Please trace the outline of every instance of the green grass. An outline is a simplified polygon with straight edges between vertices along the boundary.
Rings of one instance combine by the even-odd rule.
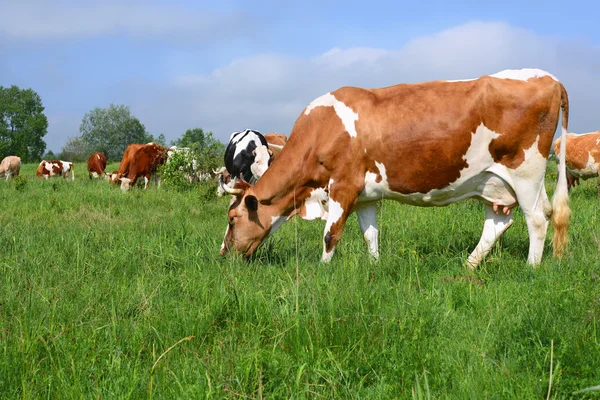
[[[355,217],[351,217],[331,264],[320,264],[323,221],[289,221],[262,247],[252,263],[218,256],[226,224],[227,198],[206,199],[204,188],[184,193],[155,188],[124,193],[105,182],[88,180],[84,164],[77,164],[75,182],[54,179],[43,182],[34,177],[36,165],[25,165],[21,173],[27,183],[0,182],[0,398],[382,398],[444,398],[539,399],[547,396],[551,357],[553,365],[552,398],[569,398],[575,391],[600,384],[600,234],[597,216],[599,208],[595,182],[589,181],[571,191],[572,221],[568,254],[560,261],[551,256],[550,230],[541,267],[527,266],[528,237],[523,215],[517,209],[515,222],[476,273],[469,273],[463,263],[479,239],[483,225],[483,207],[473,200],[443,208],[418,208],[384,201],[379,212],[381,260],[376,264],[370,260]],[[547,188],[553,192],[553,177],[549,173]],[[598,391],[573,396],[597,397]]]

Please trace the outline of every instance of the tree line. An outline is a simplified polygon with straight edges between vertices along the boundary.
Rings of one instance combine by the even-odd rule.
[[[59,153],[55,154],[51,151],[45,153],[46,144],[43,138],[47,133],[48,121],[44,113],[41,97],[31,89],[22,89],[14,85],[8,88],[0,87],[0,160],[9,155],[20,156],[24,162],[39,162],[42,158],[49,159],[58,158],[74,162],[85,162],[93,152],[103,152],[109,161],[119,161],[126,147],[132,143],[144,143],[153,142],[167,147],[165,135],[161,133],[155,137],[149,133],[139,119],[132,115],[129,106],[111,104],[106,108],[96,108],[86,113],[81,122],[78,135],[69,137]],[[200,128],[189,129],[170,144],[180,147],[187,147],[191,149],[200,166],[205,169],[216,168],[221,164],[225,146],[215,138],[212,132],[205,132]]]

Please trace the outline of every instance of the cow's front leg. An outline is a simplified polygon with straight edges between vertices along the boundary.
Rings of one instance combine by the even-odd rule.
[[[350,191],[346,188],[336,190],[330,182],[329,189],[328,216],[324,233],[322,262],[328,262],[332,259],[336,245],[340,238],[347,219],[356,203],[358,191]]]

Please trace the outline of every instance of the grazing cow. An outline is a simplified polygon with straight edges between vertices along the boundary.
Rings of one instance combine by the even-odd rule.
[[[597,131],[578,135],[574,134],[568,134],[565,139],[566,145],[566,151],[565,158],[566,162],[568,187],[569,191],[573,187],[579,184],[579,179],[587,180],[587,179],[599,176],[600,160],[600,131]],[[554,151],[557,156],[560,154],[561,137],[554,142]],[[598,194],[600,197],[600,178],[598,184]]]
[[[136,185],[138,178],[144,178],[144,189],[146,191],[151,175],[155,173],[158,166],[166,162],[168,155],[168,149],[164,147],[154,144],[148,144],[150,145],[145,145],[137,150],[131,159],[128,170],[126,175],[119,178],[122,190],[127,191]]]
[[[122,159],[118,168],[118,170],[112,172],[109,178],[109,182],[113,184],[117,184],[120,178],[126,175],[132,158],[136,151],[145,146],[144,144],[131,144],[127,146],[124,152]],[[153,144],[152,142],[147,144]]]
[[[306,107],[295,123],[287,144],[268,170],[254,186],[242,181],[227,191],[233,196],[228,213],[228,225],[221,251],[223,255],[232,249],[247,257],[251,256],[262,242],[294,214],[306,219],[325,218],[322,262],[330,261],[349,215],[356,211],[359,224],[372,256],[378,258],[376,203],[385,198],[417,206],[444,206],[471,197],[484,201],[485,221],[480,241],[467,260],[469,268],[476,268],[513,221],[512,208],[519,205],[525,215],[530,241],[528,263],[535,265],[541,261],[550,215],[554,226],[553,248],[556,256],[561,257],[566,243],[570,212],[565,169],[564,150],[560,152],[560,176],[552,203],[548,201],[543,176],[562,108],[562,137],[566,135],[568,123],[568,97],[564,86],[552,75],[539,69],[504,70],[494,75],[463,81],[437,81],[398,85],[376,89],[345,87],[319,97]]]
[[[107,161],[105,155],[100,152],[96,152],[90,156],[87,162],[87,166],[89,177],[90,179],[95,178],[107,176],[105,170]]]
[[[272,133],[262,135],[257,131],[246,130],[239,132],[235,132],[231,135],[229,143],[225,153],[225,166],[218,170],[212,171],[219,177],[219,186],[217,190],[217,195],[222,196],[225,192],[224,185],[231,189],[240,178],[248,182],[256,182],[264,173],[270,164],[277,156],[281,151],[287,140],[286,136],[282,134]]]
[[[246,129],[239,132],[232,132],[229,142],[225,152],[224,159],[225,167],[230,174],[234,182],[240,179],[253,183],[256,179],[252,173],[251,166],[254,163],[257,156],[253,151],[260,146],[268,146],[267,141],[261,133],[254,130]],[[268,162],[269,153],[264,161]]]
[[[65,161],[59,160],[54,160],[50,161],[42,160],[39,165],[36,171],[36,175],[39,177],[42,177],[46,179],[53,176],[63,176],[66,180],[70,176],[73,181],[75,177],[73,163]]]
[[[4,176],[7,182],[11,177],[15,177],[19,175],[21,163],[20,157],[16,156],[6,156],[0,164],[0,177]]]

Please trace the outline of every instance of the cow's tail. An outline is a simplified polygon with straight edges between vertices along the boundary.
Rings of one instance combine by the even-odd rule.
[[[552,202],[552,221],[554,233],[552,241],[554,256],[561,258],[563,254],[568,241],[568,233],[570,214],[566,168],[566,138],[568,126],[569,106],[568,96],[565,87],[560,83],[561,95],[562,123],[558,169],[558,178],[555,191]]]

